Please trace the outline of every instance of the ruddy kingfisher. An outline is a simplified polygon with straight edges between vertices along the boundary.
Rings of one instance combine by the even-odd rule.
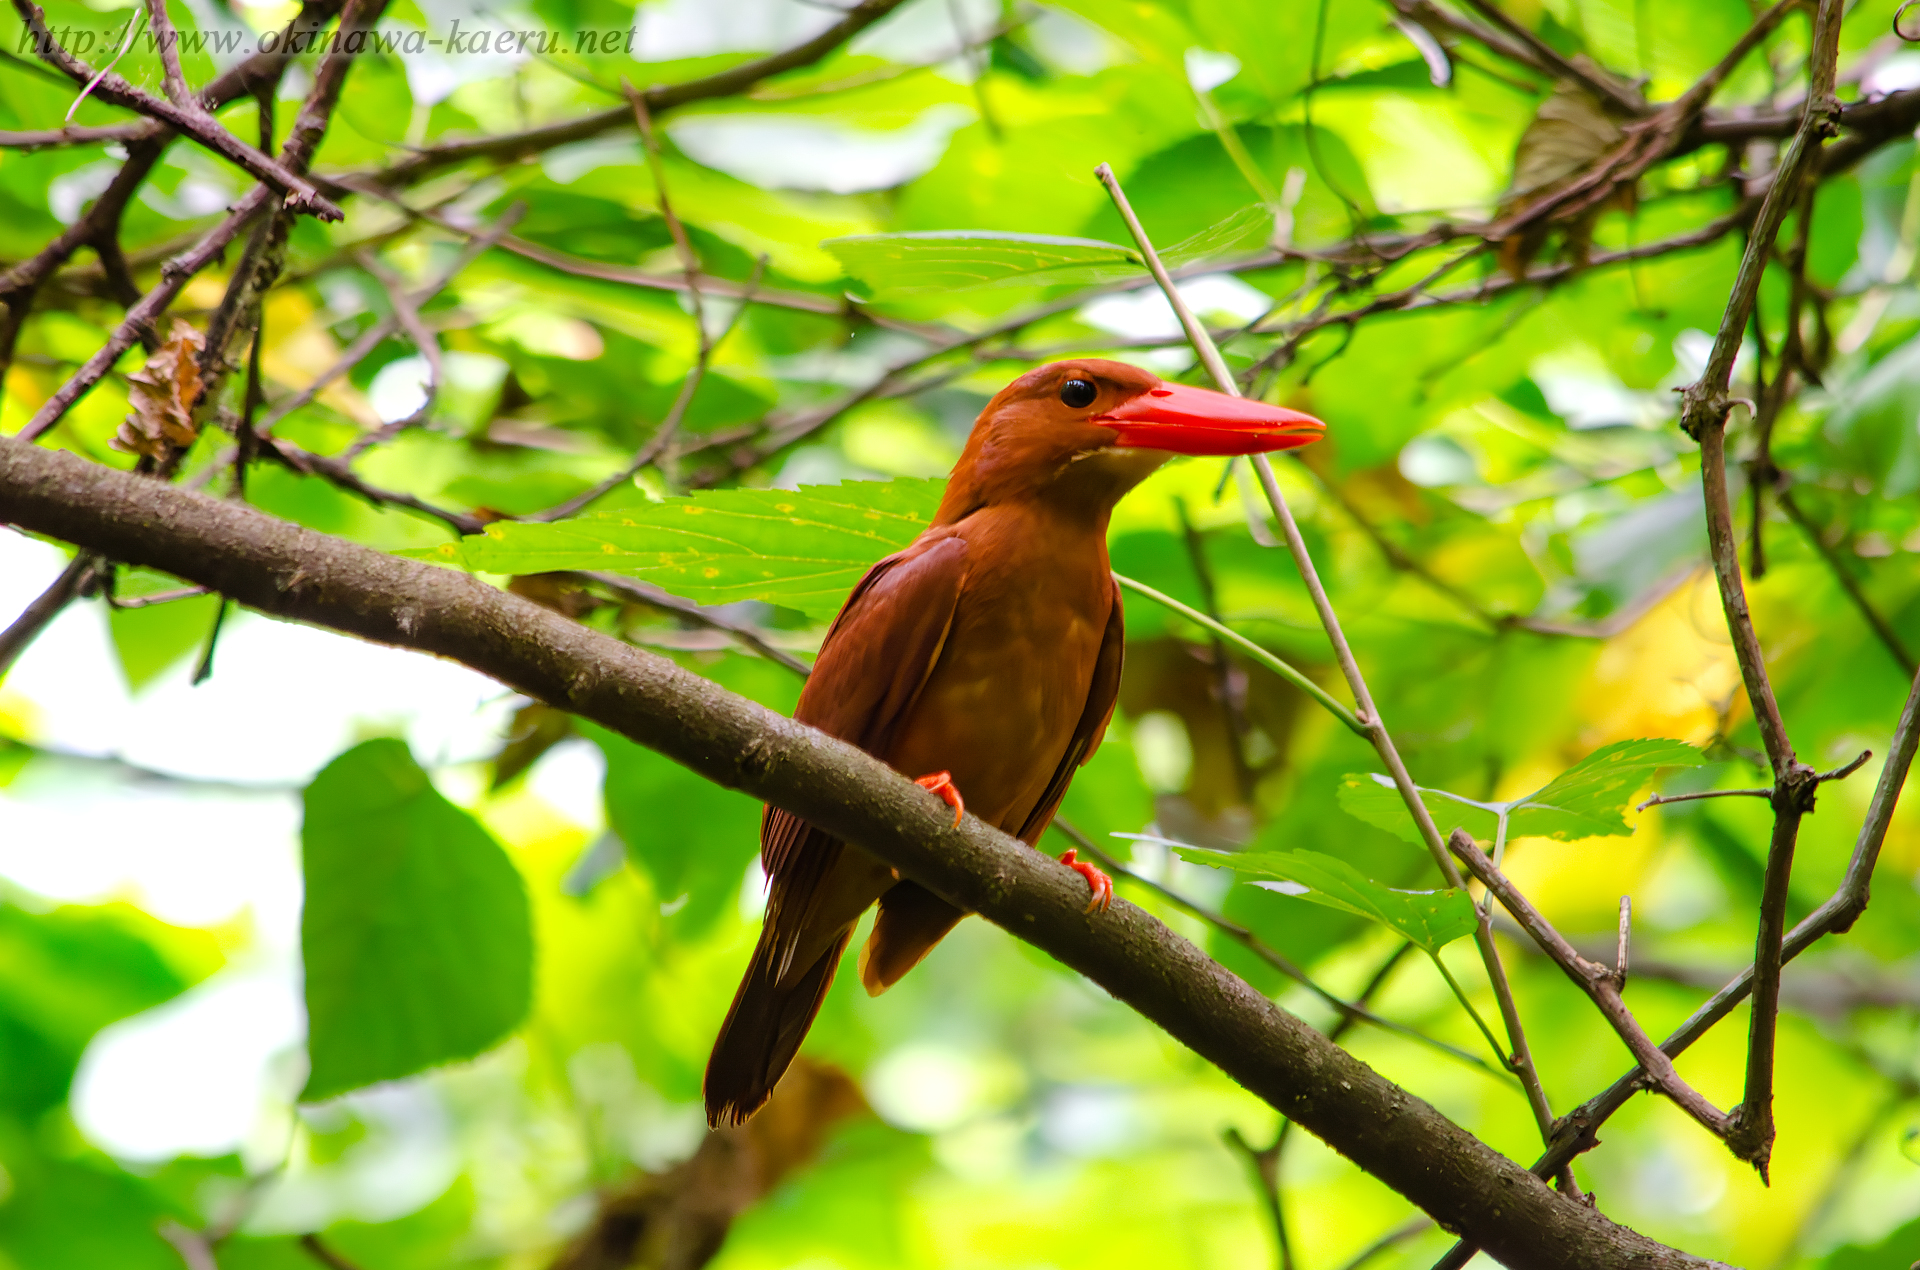
[[[869,752],[948,801],[959,819],[966,810],[1032,846],[1048,827],[1076,771],[1100,745],[1119,692],[1124,644],[1122,600],[1110,570],[1106,539],[1111,510],[1125,493],[1176,455],[1244,455],[1300,447],[1321,437],[1325,425],[1300,412],[1162,380],[1144,369],[1108,360],[1078,359],[1043,366],[1015,379],[989,402],[972,429],[932,523],[909,547],[877,563],[855,587],[829,630],[794,717]],[[762,934],[713,1049],[703,1089],[710,1124],[740,1124],[763,1104],[801,1046],[860,918],[877,901],[879,911],[858,962],[862,983],[876,996],[909,972],[966,913],[871,855],[769,805],[760,837],[769,893]],[[1068,850],[1061,859],[1089,880],[1089,912],[1105,909],[1113,894],[1110,878]]]

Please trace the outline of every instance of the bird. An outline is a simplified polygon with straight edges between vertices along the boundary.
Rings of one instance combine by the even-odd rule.
[[[1111,511],[1123,495],[1175,455],[1245,455],[1304,446],[1324,434],[1323,422],[1299,411],[1171,382],[1130,364],[1091,358],[1050,363],[1019,376],[991,399],[977,419],[929,526],[904,549],[878,562],[853,589],[826,635],[793,717],[874,755],[951,804],[957,827],[965,810],[1034,846],[1050,823],[1075,773],[1100,745],[1117,700],[1124,648],[1123,610],[1105,544]],[[763,815],[761,841],[768,896],[761,934],[713,1049],[703,1084],[709,1125],[741,1124],[766,1102],[815,1019],[858,921],[877,902],[878,913],[858,962],[862,984],[874,996],[899,981],[967,914],[863,850],[769,804]],[[1113,896],[1111,879],[1070,850],[1060,859],[1089,881],[1088,913],[1103,912]]]

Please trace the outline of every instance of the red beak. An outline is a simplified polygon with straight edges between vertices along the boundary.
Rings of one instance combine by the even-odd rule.
[[[1089,421],[1112,429],[1118,434],[1116,443],[1123,447],[1161,450],[1186,455],[1225,456],[1272,452],[1303,446],[1321,438],[1326,427],[1321,421],[1304,413],[1201,388],[1163,382]]]

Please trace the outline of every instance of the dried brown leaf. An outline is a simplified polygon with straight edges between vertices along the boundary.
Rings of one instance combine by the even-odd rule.
[[[184,448],[192,444],[198,432],[191,412],[204,390],[197,359],[204,348],[204,336],[186,322],[175,319],[167,341],[149,356],[143,369],[129,376],[129,405],[133,408],[111,444],[117,449],[158,459],[165,457],[170,448]]]

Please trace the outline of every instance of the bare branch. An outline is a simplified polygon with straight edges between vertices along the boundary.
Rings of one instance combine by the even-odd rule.
[[[166,8],[166,0],[146,0],[145,7],[149,25],[162,62],[167,96],[174,105],[191,114],[199,112],[199,102],[187,83],[180,63],[178,34],[172,24]]]
[[[71,602],[81,594],[98,563],[95,557],[84,551],[76,554],[51,585],[0,633],[0,681],[4,678],[20,655]]]
[[[196,105],[183,106],[152,95],[114,73],[99,73],[66,50],[47,28],[42,10],[30,0],[13,0],[14,7],[26,24],[36,54],[83,86],[98,78],[92,91],[103,100],[140,112],[200,144],[282,193],[288,210],[310,214],[328,222],[342,219],[342,211],[303,177],[239,140]],[[177,50],[173,72],[177,72]]]
[[[379,185],[401,188],[440,168],[477,158],[506,162],[572,142],[590,139],[632,124],[632,109],[624,105],[569,121],[496,136],[442,143],[422,149],[408,158],[367,175]],[[655,114],[687,103],[739,94],[770,77],[815,63],[896,8],[903,0],[862,0],[846,12],[846,16],[815,37],[792,48],[699,79],[647,88],[643,93],[648,109]]]
[[[1493,23],[1524,48],[1538,66],[1559,78],[1579,83],[1596,96],[1610,101],[1631,114],[1643,114],[1649,108],[1639,94],[1604,71],[1566,58],[1530,29],[1513,19],[1490,0],[1464,0],[1468,7]]]
[[[1872,876],[1898,801],[1920,743],[1920,676],[1916,676],[1892,735],[1885,762],[1842,883],[1833,895],[1788,934],[1782,945],[1782,964],[1790,962],[1826,935],[1848,930],[1870,902]],[[1637,1068],[1559,1121],[1551,1147],[1534,1165],[1535,1175],[1552,1175],[1576,1155],[1595,1146],[1594,1133],[1640,1089],[1641,1071]],[[1713,995],[1660,1045],[1670,1059],[1680,1055],[1752,993],[1755,971],[1751,965]]]
[[[1858,582],[1839,555],[1809,519],[1789,489],[1778,489],[1775,500],[1803,532],[1868,625],[1902,669],[1910,676],[1916,672],[1916,660],[1892,626],[1873,606]]]
[[[378,320],[352,342],[336,361],[299,392],[275,405],[257,427],[264,437],[283,418],[310,403],[329,385],[348,373],[399,327],[398,317],[389,315]],[[492,225],[480,230],[468,230],[469,242],[449,265],[406,296],[416,313],[476,259],[500,241],[525,214],[527,205],[516,201]]]
[[[1463,829],[1455,829],[1447,844],[1566,975],[1589,996],[1638,1061],[1653,1085],[1717,1137],[1726,1139],[1730,1119],[1678,1077],[1670,1058],[1652,1042],[1620,997],[1620,975],[1580,956],[1493,864]],[[1621,924],[1621,962],[1623,966],[1628,911],[1623,902]]]

